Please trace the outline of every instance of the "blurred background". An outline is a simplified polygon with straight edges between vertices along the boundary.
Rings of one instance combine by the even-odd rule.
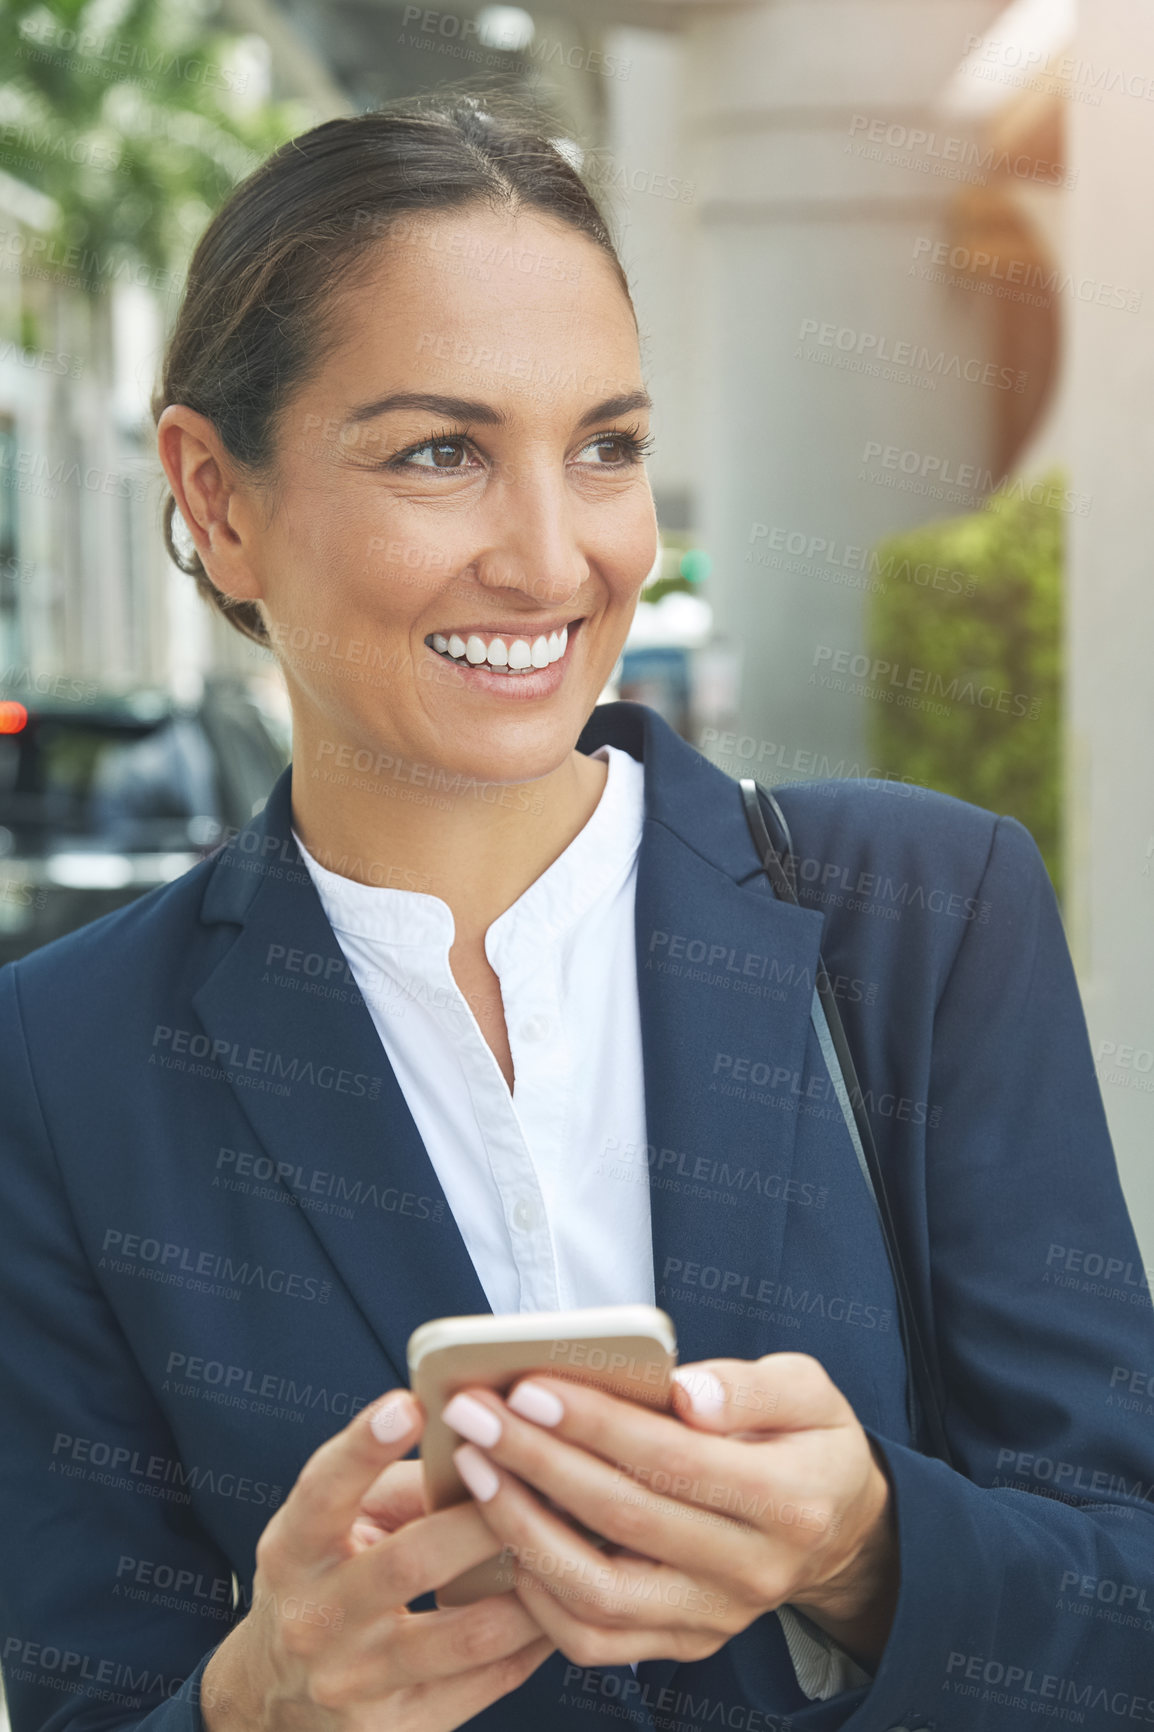
[[[220,200],[280,141],[323,120],[444,84],[499,80],[536,97],[573,145],[616,230],[639,310],[657,442],[650,466],[665,550],[606,696],[651,703],[726,771],[777,783],[856,775],[939,788],[1020,818],[1036,837],[1061,899],[1120,1165],[1148,1265],[1154,1266],[1154,708],[1151,513],[1154,479],[1154,12],[1144,0],[716,0],[553,0],[548,8],[466,4],[440,10],[387,0],[5,0],[0,23],[0,961],[182,872],[257,808],[290,750],[287,709],[273,660],[209,612],[164,555],[150,394],[191,249]]]

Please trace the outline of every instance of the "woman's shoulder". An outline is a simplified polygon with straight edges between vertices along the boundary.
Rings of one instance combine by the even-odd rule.
[[[955,886],[979,883],[988,869],[995,843],[1031,872],[1042,862],[1032,836],[1018,820],[919,784],[887,779],[846,778],[783,785],[772,790],[789,824],[800,895],[806,885],[834,881],[835,868],[867,874],[915,871],[921,878]]]
[[[1017,819],[917,785],[860,779],[797,784],[774,790],[790,829],[798,900],[825,917],[824,949],[833,957],[852,959],[859,972],[945,980],[965,939],[985,951],[1034,943],[1043,929],[1057,942],[1056,898],[1044,861],[1029,831]]]

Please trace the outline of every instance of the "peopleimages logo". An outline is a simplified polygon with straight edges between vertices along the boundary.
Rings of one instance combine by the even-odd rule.
[[[845,152],[954,179],[967,179],[984,186],[991,174],[1003,174],[1072,189],[1077,183],[1077,171],[1067,171],[1063,163],[1001,148],[958,135],[941,134],[937,131],[855,113],[849,126],[850,140],[844,147]]]
[[[1120,286],[1091,277],[1076,277],[1069,271],[1017,257],[1004,258],[998,253],[923,236],[915,240],[912,256],[933,266],[1035,292],[1045,298],[1055,294],[1066,294],[1087,303],[1134,312],[1140,309],[1142,297],[1140,289]]]
[[[189,1503],[188,1488],[217,1497],[237,1500],[275,1509],[284,1498],[283,1488],[278,1484],[252,1480],[242,1475],[155,1454],[146,1455],[124,1444],[59,1432],[52,1446],[52,1471],[58,1472],[67,1467],[97,1468],[121,1477],[124,1489],[149,1493],[159,1488],[175,1487],[180,1495],[178,1501]]]
[[[118,1273],[161,1272],[170,1284],[187,1285],[190,1291],[211,1290],[211,1282],[222,1282],[240,1289],[258,1289],[326,1304],[331,1294],[331,1283],[317,1277],[232,1257],[229,1253],[196,1247],[109,1227],[103,1235],[99,1265]],[[189,1276],[208,1279],[185,1280]]]
[[[980,1699],[1037,1713],[1043,1703],[1069,1704],[1079,1709],[1101,1709],[1122,1719],[1154,1725],[1154,1699],[1074,1677],[1043,1672],[1035,1668],[982,1655],[950,1652],[943,1689],[977,1698],[982,1685]]]
[[[491,21],[411,4],[404,6],[401,40],[415,47],[439,49],[463,60],[492,64],[495,52],[511,52],[534,62],[535,66],[563,67],[623,79],[629,77],[632,61],[604,50],[544,37],[535,31],[527,42],[500,22],[500,9],[493,9],[498,16]]]
[[[156,1025],[149,1062],[247,1086],[267,1078],[284,1085],[301,1083],[375,1100],[380,1092],[381,1078],[341,1068],[331,1063],[317,1063],[312,1059],[256,1047],[243,1048],[225,1038],[212,1038],[202,1032]],[[184,1055],[201,1062],[198,1066],[187,1066]]]
[[[241,94],[247,87],[247,75],[193,56],[185,58],[167,48],[100,33],[96,30],[68,28],[50,17],[45,8],[21,20],[20,31],[26,42],[62,55],[79,56],[130,70],[134,74],[133,81],[154,89],[158,81],[177,79],[201,85],[207,89],[219,89]]]
[[[1040,701],[1029,695],[953,677],[948,680],[933,670],[911,666],[904,668],[898,663],[824,645],[817,645],[812,662],[815,668],[827,663],[831,673],[848,675],[861,683],[859,695],[878,696],[894,701],[893,688],[953,702],[965,703],[1007,714],[1036,719],[1040,713]],[[830,683],[826,677],[813,674],[809,683]]]
[[[800,343],[813,342],[823,348],[853,357],[864,365],[861,370],[868,371],[873,363],[889,363],[897,370],[909,369],[907,377],[922,375],[931,388],[938,378],[956,379],[1022,394],[1029,373],[975,357],[931,350],[925,343],[901,339],[895,340],[884,334],[807,318],[800,323],[799,338]],[[798,356],[808,359],[803,349]]]
[[[300,1384],[293,1378],[217,1360],[208,1360],[173,1349],[165,1357],[163,1391],[182,1395],[206,1395],[218,1404],[238,1407],[273,1418],[301,1416],[306,1410],[318,1410],[351,1418],[373,1398],[339,1390],[330,1390],[327,1385]],[[267,1403],[289,1404],[277,1406],[262,1406]]]
[[[756,522],[751,525],[745,562],[779,566],[813,576],[822,564],[837,572],[836,580],[884,594],[889,581],[902,581],[926,588],[973,596],[978,581],[971,572],[911,560],[891,552],[883,557],[874,549],[777,525]],[[785,561],[772,556],[781,553],[789,556]],[[765,541],[765,550],[753,545]],[[865,581],[855,582],[859,574]],[[842,579],[841,573],[853,574]]]
[[[966,36],[964,49],[974,74],[981,75],[985,65],[1017,76],[1007,80],[1019,87],[1053,93],[1053,87],[1042,80],[1056,79],[1064,96],[1085,98],[1100,106],[1103,94],[1122,95],[1154,102],[1154,77],[1132,69],[1090,61],[1077,54],[1065,50],[1059,55],[1044,47],[1030,46],[1011,37],[988,37],[971,33]]]
[[[782,1716],[738,1702],[691,1693],[668,1684],[660,1688],[636,1677],[622,1679],[617,1673],[569,1664],[563,1676],[560,1705],[593,1711],[610,1712],[614,1718],[632,1719],[637,1712],[653,1717],[653,1724],[677,1732],[689,1732],[689,1728],[704,1725],[728,1728],[730,1732],[791,1732],[793,1721],[789,1715]],[[603,1703],[613,1703],[611,1711]]]
[[[928,453],[868,439],[863,448],[862,462],[906,478],[912,477],[933,484],[928,488],[915,489],[937,497],[945,497],[944,489],[959,490],[954,494],[973,494],[976,501],[990,495],[1084,516],[1089,514],[1093,496],[1059,486],[1045,479],[1028,480],[1023,476],[998,476],[988,467],[956,462],[944,454]],[[879,480],[878,476],[863,475],[863,479]]]

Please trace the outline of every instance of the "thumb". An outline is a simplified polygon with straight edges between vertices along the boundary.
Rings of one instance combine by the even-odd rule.
[[[781,1351],[753,1361],[715,1359],[679,1367],[672,1374],[674,1415],[695,1428],[733,1437],[763,1437],[766,1433],[816,1429],[843,1423],[848,1405],[818,1360],[809,1355]]]
[[[272,1519],[286,1536],[293,1560],[308,1567],[345,1557],[349,1533],[361,1510],[362,1500],[386,1467],[398,1461],[419,1440],[425,1422],[422,1409],[407,1390],[397,1388],[359,1412],[344,1429],[323,1442],[304,1465],[284,1504],[279,1507]],[[362,1530],[355,1538],[363,1545],[368,1535]]]

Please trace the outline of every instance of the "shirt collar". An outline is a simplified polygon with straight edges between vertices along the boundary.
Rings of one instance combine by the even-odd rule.
[[[606,743],[588,755],[608,761],[606,784],[590,818],[564,850],[488,928],[485,949],[490,962],[527,930],[538,940],[557,937],[574,925],[600,896],[610,893],[632,869],[640,843],[644,816],[644,771],[642,763],[622,749]],[[294,829],[293,835],[333,931],[397,948],[434,947],[447,952],[455,935],[452,912],[445,900],[425,892],[362,883],[329,870],[311,855]]]

